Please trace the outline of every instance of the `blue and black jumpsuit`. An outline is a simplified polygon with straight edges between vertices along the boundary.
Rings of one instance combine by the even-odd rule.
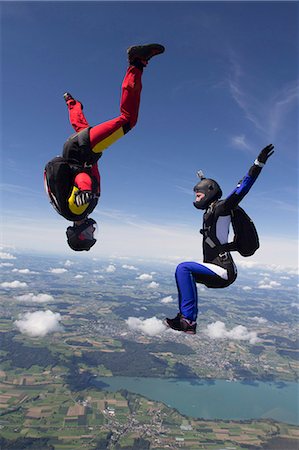
[[[203,218],[203,227],[201,231],[203,235],[203,263],[191,262],[185,262],[181,263],[177,266],[175,275],[178,292],[179,309],[181,314],[186,318],[192,321],[196,321],[198,313],[198,300],[196,283],[200,283],[210,288],[223,288],[228,286],[234,282],[237,276],[237,269],[230,252],[223,252],[218,248],[228,243],[229,229],[231,222],[231,214],[251,188],[261,171],[261,167],[255,162],[251,167],[248,172],[226,199],[211,203],[205,212]]]

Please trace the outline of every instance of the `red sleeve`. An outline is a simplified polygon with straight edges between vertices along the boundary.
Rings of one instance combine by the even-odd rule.
[[[96,179],[98,187],[98,192],[96,193],[100,194],[101,189],[100,188],[100,174],[99,172],[97,163],[92,166],[91,171],[92,176]]]

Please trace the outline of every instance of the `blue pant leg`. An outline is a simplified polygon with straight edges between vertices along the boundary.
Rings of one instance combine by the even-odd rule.
[[[185,262],[178,265],[175,274],[176,282],[178,290],[179,304],[179,309],[185,318],[192,320],[196,320],[197,314],[197,306],[198,302],[197,293],[197,289],[192,272],[192,264],[196,264],[189,262]]]
[[[184,317],[195,322],[197,317],[198,311],[198,302],[197,289],[195,280],[194,276],[196,276],[197,282],[200,282],[200,276],[206,277],[207,276],[211,276],[218,277],[215,273],[208,268],[201,264],[194,262],[183,262],[178,265],[176,271],[175,275],[178,291],[179,303],[179,307],[180,311]]]

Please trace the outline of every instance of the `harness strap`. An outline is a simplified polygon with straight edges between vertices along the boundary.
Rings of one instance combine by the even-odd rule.
[[[236,243],[233,240],[232,242],[218,245],[209,237],[208,236],[205,240],[205,243],[215,250],[220,254],[226,252],[237,251]]]

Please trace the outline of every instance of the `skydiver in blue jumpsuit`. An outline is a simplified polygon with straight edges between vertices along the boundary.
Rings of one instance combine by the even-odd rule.
[[[175,275],[178,292],[179,314],[173,319],[166,318],[165,324],[172,329],[190,334],[196,334],[196,322],[198,311],[197,283],[203,284],[209,288],[225,288],[234,282],[237,276],[237,269],[229,251],[223,251],[220,247],[228,243],[228,238],[232,212],[249,191],[256,180],[267,160],[273,153],[274,146],[270,144],[262,150],[245,176],[226,199],[220,200],[222,193],[221,188],[215,180],[203,178],[194,188],[196,198],[193,204],[198,209],[205,210],[203,217],[203,228],[201,232],[203,236],[203,263],[191,262],[183,262],[177,266]]]

